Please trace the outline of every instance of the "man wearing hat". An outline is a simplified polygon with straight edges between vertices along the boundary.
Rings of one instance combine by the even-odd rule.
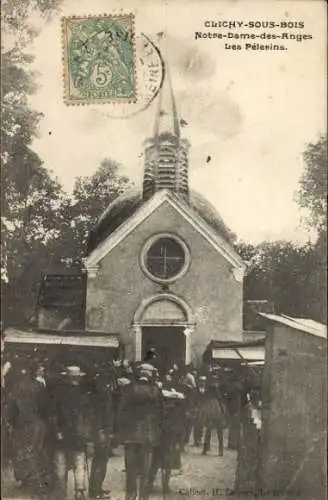
[[[110,494],[109,490],[104,490],[103,485],[106,475],[108,459],[111,453],[111,448],[114,435],[114,405],[112,396],[112,392],[114,384],[114,372],[109,365],[106,370],[98,370],[94,377],[93,392],[91,401],[92,403],[94,418],[94,454],[91,467],[89,482],[89,498],[97,500],[110,498]]]
[[[46,485],[48,481],[46,462],[44,453],[45,449],[46,421],[45,415],[46,399],[45,391],[44,387],[35,380],[35,368],[30,366],[30,370],[27,366],[16,371],[15,382],[11,389],[9,402],[8,414],[12,428],[13,448],[13,461],[14,475],[16,480],[21,482],[21,488],[35,497],[42,497],[46,489]]]
[[[161,368],[160,365],[160,359],[155,348],[156,347],[150,347],[146,354],[144,358],[144,364],[148,364],[152,366],[158,370]]]
[[[119,434],[125,448],[126,482],[126,491],[125,500],[135,500],[138,495],[138,473],[140,477],[139,490],[139,500],[148,500],[149,496],[149,475],[154,448],[158,445],[160,436],[160,427],[162,415],[162,402],[160,390],[153,382],[153,377],[154,367],[150,364],[144,363],[137,370],[136,380],[128,386],[122,396],[118,412]]]
[[[195,401],[196,403],[197,413],[194,426],[194,446],[200,446],[202,438],[203,430],[203,423],[201,415],[201,411],[206,395],[206,389],[207,377],[204,375],[200,375],[197,382],[197,387]]]
[[[163,402],[163,412],[161,430],[161,436],[159,444],[155,449],[152,458],[152,463],[150,473],[150,490],[152,490],[158,469],[162,470],[162,481],[163,495],[170,492],[169,484],[172,470],[181,470],[181,447],[184,436],[184,401],[185,397],[182,393],[175,391],[170,374],[166,377],[162,390]]]
[[[61,373],[62,377],[61,383],[56,386],[53,396],[54,412],[54,424],[56,444],[55,443],[54,464],[55,468],[54,473],[54,488],[52,500],[65,500],[66,496],[67,484],[68,462],[72,462],[73,468],[76,500],[86,500],[85,492],[86,484],[86,459],[85,450],[87,439],[90,438],[92,417],[90,411],[90,395],[83,386],[82,381],[86,374],[77,366],[67,366],[66,370]]]
[[[196,384],[194,375],[192,373],[193,365],[189,365],[185,367],[184,372],[179,382],[179,386],[182,393],[186,396],[185,401],[185,431],[184,446],[186,446],[189,442],[192,429],[194,424],[196,413],[195,400]]]

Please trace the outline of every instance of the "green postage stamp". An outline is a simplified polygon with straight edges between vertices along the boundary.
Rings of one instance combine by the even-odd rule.
[[[64,72],[64,99],[66,104],[83,104],[113,102],[136,102],[136,81],[134,39],[134,16],[130,14],[122,14],[120,15],[111,15],[83,17],[70,17],[62,19]]]

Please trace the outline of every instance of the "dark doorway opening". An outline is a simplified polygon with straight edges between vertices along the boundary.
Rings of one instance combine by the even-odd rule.
[[[161,372],[164,373],[171,368],[175,363],[180,367],[184,366],[185,362],[185,358],[186,342],[184,332],[183,333],[184,328],[180,326],[148,326],[142,328],[142,359],[144,359],[150,348],[155,348],[158,356],[158,367]]]

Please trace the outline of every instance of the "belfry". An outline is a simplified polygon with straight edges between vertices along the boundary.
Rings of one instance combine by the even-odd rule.
[[[188,158],[189,142],[185,139],[181,139],[180,123],[169,71],[167,68],[162,89],[159,94],[153,134],[153,137],[145,141],[145,158],[143,188],[143,199],[147,200],[156,192],[162,189],[167,189],[188,200],[189,191],[188,178]]]

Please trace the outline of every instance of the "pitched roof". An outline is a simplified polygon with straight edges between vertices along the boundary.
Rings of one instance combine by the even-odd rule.
[[[244,272],[246,265],[224,236],[214,229],[212,225],[194,209],[184,202],[176,195],[170,191],[166,190],[162,190],[155,193],[152,198],[148,200],[133,211],[132,215],[114,229],[108,233],[100,240],[97,246],[93,247],[88,256],[85,263],[87,268],[91,268],[94,266],[135,228],[156,210],[160,206],[165,202],[169,203],[172,207],[176,209],[204,238],[208,240],[211,245],[229,261],[233,268]],[[105,216],[100,219],[100,224],[106,220],[110,223],[112,222],[110,209]],[[216,224],[220,224],[220,219],[216,219]],[[235,279],[240,279],[239,272]]]
[[[296,318],[281,314],[281,315],[274,314],[258,313],[263,317],[271,321],[285,325],[291,328],[305,332],[315,336],[327,339],[327,326],[318,322],[314,321],[310,319],[300,318]]]
[[[142,206],[146,203],[142,198],[142,191],[137,189],[132,189],[120,196],[109,205],[98,220],[89,235],[87,253],[89,254],[103,241],[121,225],[127,220]],[[234,236],[231,230],[227,227],[219,213],[215,209],[202,195],[191,189],[189,197],[189,207],[193,210],[222,237],[229,242],[232,242]],[[179,201],[188,206],[183,200]]]

